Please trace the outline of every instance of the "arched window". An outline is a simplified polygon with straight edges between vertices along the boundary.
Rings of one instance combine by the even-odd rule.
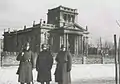
[[[68,22],[72,21],[71,20],[71,16],[69,14],[68,16]]]
[[[64,21],[67,21],[67,15],[65,14],[63,15]]]
[[[71,15],[71,22],[74,22],[74,17],[75,16]]]

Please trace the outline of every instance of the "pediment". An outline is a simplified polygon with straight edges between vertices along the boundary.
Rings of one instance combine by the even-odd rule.
[[[71,23],[73,24],[67,24],[63,27],[66,29],[73,29],[82,31],[86,31],[84,28],[79,25],[75,23]]]

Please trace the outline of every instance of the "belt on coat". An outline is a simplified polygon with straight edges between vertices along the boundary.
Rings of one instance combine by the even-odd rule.
[[[65,61],[63,62],[57,62],[60,63],[67,63],[69,61]]]
[[[27,60],[21,62],[31,62],[31,60],[29,59]]]

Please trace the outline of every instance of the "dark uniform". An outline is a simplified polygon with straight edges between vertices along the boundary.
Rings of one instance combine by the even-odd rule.
[[[19,75],[18,82],[24,83],[28,83],[28,84],[33,81],[33,76],[32,71],[34,63],[33,65],[34,62],[33,57],[33,52],[30,50],[25,50],[25,48],[22,52],[19,53],[18,57],[17,55],[17,60],[20,61],[20,62],[17,74]],[[22,53],[23,51],[24,52],[24,54],[22,57]]]
[[[45,81],[47,84],[49,84],[49,83],[51,80],[51,70],[53,63],[53,58],[50,51],[44,50],[43,51],[39,53],[36,63],[36,69],[38,72],[37,81],[40,82],[42,83],[40,84],[44,84]]]
[[[61,51],[59,52],[58,53],[58,54],[55,60],[56,60],[57,64],[55,72],[55,82],[58,82],[58,84],[71,84],[71,80],[70,73],[72,65],[72,59],[71,55],[69,51]]]

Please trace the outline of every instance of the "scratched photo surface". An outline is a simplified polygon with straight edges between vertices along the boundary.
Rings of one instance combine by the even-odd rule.
[[[120,58],[120,0],[0,0],[0,84],[19,84],[26,81],[31,84],[41,84],[40,82],[43,80],[49,81],[50,84],[119,84],[120,82],[119,74],[120,74],[119,68]]]

